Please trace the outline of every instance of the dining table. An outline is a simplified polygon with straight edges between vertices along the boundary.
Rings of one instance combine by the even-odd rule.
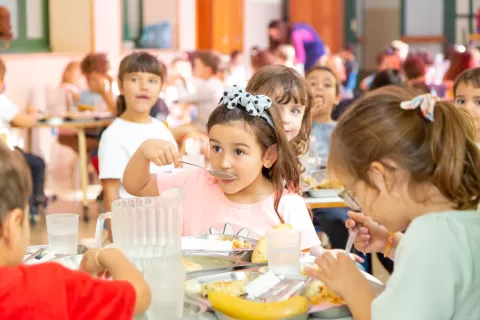
[[[53,117],[46,119],[39,119],[35,125],[27,130],[27,139],[26,150],[31,153],[33,138],[33,128],[62,128],[75,130],[78,138],[80,175],[80,182],[82,194],[81,205],[82,203],[82,216],[84,221],[89,221],[88,210],[88,159],[86,137],[86,129],[107,127],[116,118],[112,116],[95,117],[97,116],[80,116],[78,117]]]

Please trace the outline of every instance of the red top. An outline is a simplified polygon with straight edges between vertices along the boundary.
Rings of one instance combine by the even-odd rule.
[[[126,281],[118,281],[102,280],[93,278],[87,273],[70,270],[56,263],[52,262],[37,265],[0,268],[0,319],[38,319],[47,320],[52,319],[59,320],[78,319],[93,320],[112,319],[121,320],[125,319],[132,320],[134,311],[136,299],[134,287]]]

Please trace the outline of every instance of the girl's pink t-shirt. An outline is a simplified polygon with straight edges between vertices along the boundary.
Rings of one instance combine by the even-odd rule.
[[[170,188],[175,187],[183,187],[184,192],[183,211],[183,235],[188,236],[206,234],[222,234],[237,235],[257,239],[263,237],[267,231],[280,224],[280,220],[274,209],[274,194],[255,204],[238,204],[231,201],[227,198],[213,178],[204,170],[189,169],[170,173],[158,173],[157,178],[158,189],[160,194]],[[285,191],[280,201],[278,210],[285,223],[291,224],[293,228],[301,231],[301,247],[303,251],[321,244],[316,233],[306,205],[302,197],[296,194],[290,194]]]

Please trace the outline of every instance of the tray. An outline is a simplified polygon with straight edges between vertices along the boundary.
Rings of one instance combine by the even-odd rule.
[[[221,268],[231,268],[239,263],[239,257],[235,256],[212,255],[208,255],[201,253],[183,253],[183,258],[191,262],[198,264],[204,268],[200,271],[206,271]]]
[[[323,304],[319,305],[315,305],[311,306],[309,311],[310,315],[316,318],[321,319],[338,319],[352,316],[352,315],[349,309],[346,305]],[[371,275],[365,272],[361,271],[364,276],[365,276],[377,295],[384,291],[384,285],[377,279]],[[300,267],[301,271],[308,266],[315,267],[314,261],[316,257],[310,256],[309,257],[305,257],[300,260]],[[258,272],[263,273],[268,272],[268,266],[264,267],[258,268]]]
[[[187,297],[185,297],[184,308],[184,315],[182,319],[188,319],[190,320],[197,319],[199,315],[203,314],[203,313],[207,312],[208,308],[206,305]]]
[[[199,300],[209,306],[210,306],[209,300],[200,295],[200,290],[202,285],[219,281],[236,281],[240,280],[245,282],[246,284],[252,281],[258,277],[262,275],[262,273],[257,271],[258,269],[253,268],[239,271],[220,273],[208,275],[201,276],[188,279],[185,283],[185,293]],[[306,281],[310,278],[306,276],[297,275],[299,276],[289,276],[287,278],[295,280],[304,280]],[[279,278],[283,279],[288,276],[282,276],[280,274]]]
[[[48,249],[48,245],[38,245],[36,246],[32,246],[28,247],[24,257],[26,257],[31,254],[40,249],[45,249],[42,253],[38,255],[34,258],[27,264],[32,264],[44,261],[40,261],[45,258],[46,260],[47,261],[54,260],[58,258],[72,256],[68,254],[54,254],[49,252]],[[85,253],[90,248],[84,245],[78,245],[77,248],[77,254],[81,255]],[[48,257],[51,256],[50,258]]]
[[[208,252],[219,252],[226,253],[230,255],[237,255],[246,251],[253,251],[259,240],[244,237],[240,236],[232,235],[219,234],[219,235],[206,234],[204,235],[193,236],[181,237],[184,238],[189,239],[210,240],[225,241],[242,240],[252,245],[252,248],[232,249],[231,251],[227,250],[192,250],[186,249],[183,251]]]
[[[307,313],[299,315],[292,317],[284,318],[284,320],[306,320],[309,318],[309,314]],[[218,320],[236,320],[219,312],[215,310],[215,314]]]

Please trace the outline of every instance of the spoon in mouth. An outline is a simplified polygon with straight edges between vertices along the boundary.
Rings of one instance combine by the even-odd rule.
[[[213,170],[208,168],[188,162],[181,160],[180,162],[184,164],[197,167],[205,170],[211,174],[213,176],[221,180],[236,180],[237,178],[236,176],[226,173],[218,171]]]

